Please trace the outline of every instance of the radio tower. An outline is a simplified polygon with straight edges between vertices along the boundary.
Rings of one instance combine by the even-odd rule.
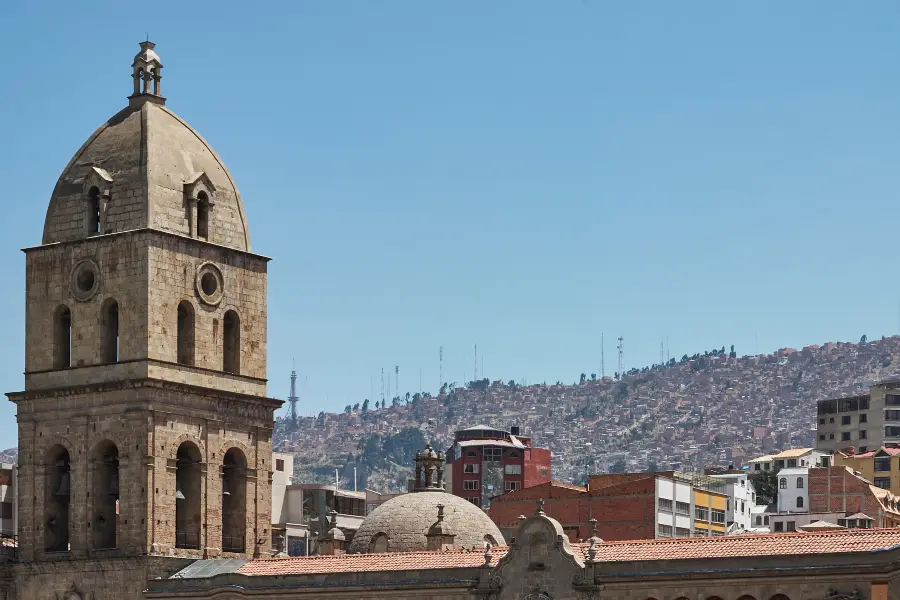
[[[381,400],[383,404],[385,400],[385,395],[384,374],[384,370],[382,367],[381,372]]]
[[[477,342],[474,346],[474,372],[473,381],[477,381],[478,379],[478,361],[477,346]]]
[[[605,334],[601,333],[601,364],[600,366],[601,378],[605,377],[605,350],[604,335]]]
[[[395,364],[395,394],[400,397],[399,378],[399,366]]]
[[[620,377],[624,374],[624,339],[621,335],[618,338],[618,370]]]
[[[660,344],[660,366],[663,366],[665,362],[664,347],[664,343],[662,338],[661,337]]]
[[[443,348],[444,347],[440,346],[439,351],[439,392],[443,385],[442,368],[443,352]]]
[[[299,399],[296,393],[296,383],[297,375],[295,369],[292,369],[291,375],[290,394],[288,398],[290,405],[290,411],[291,427],[296,429],[297,423],[297,403]]]

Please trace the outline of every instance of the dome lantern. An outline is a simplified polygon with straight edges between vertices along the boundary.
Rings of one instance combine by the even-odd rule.
[[[150,101],[160,104],[165,104],[165,99],[161,94],[162,65],[159,57],[154,49],[156,45],[148,40],[140,43],[141,50],[134,58],[132,66],[133,88],[133,94],[129,98],[129,104],[134,107],[139,106],[145,102]]]

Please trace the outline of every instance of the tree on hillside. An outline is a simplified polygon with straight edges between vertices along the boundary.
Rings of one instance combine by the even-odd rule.
[[[777,471],[773,469],[769,470],[753,471],[748,477],[756,490],[757,504],[767,505],[776,501],[778,492],[778,482]]]
[[[619,459],[610,467],[609,472],[615,474],[625,473],[626,469],[626,464],[623,459]]]
[[[862,335],[860,340],[860,344],[863,344],[867,343],[867,337],[864,333],[864,335]]]
[[[358,402],[353,405],[352,409],[354,412],[358,411],[360,406],[359,402]]]
[[[365,398],[361,409],[363,414],[367,413],[369,408],[369,400]]]
[[[580,382],[581,384],[585,383],[586,378],[587,378],[586,374],[582,372],[580,375]]]
[[[345,406],[344,412],[348,414],[352,411],[352,408],[349,404]]]
[[[730,358],[736,358],[737,355],[736,354],[734,345],[732,344],[730,347],[730,355],[729,353]]]
[[[597,377],[596,373],[591,373],[591,377],[592,381],[594,381],[598,378]]]

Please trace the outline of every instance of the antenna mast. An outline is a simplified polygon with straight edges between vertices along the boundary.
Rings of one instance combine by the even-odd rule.
[[[288,398],[290,405],[290,414],[291,424],[294,429],[297,425],[297,403],[299,399],[296,393],[296,382],[297,376],[296,371],[292,369],[290,380],[291,380],[290,387],[290,395]]]
[[[663,366],[665,363],[664,347],[664,343],[663,338],[661,338],[660,343],[660,366]]]
[[[443,385],[442,369],[443,353],[443,348],[441,345],[439,348],[439,393]]]
[[[400,396],[399,379],[399,365],[395,365],[395,392],[397,396]]]
[[[385,400],[385,395],[384,374],[384,370],[382,367],[381,372],[381,398],[382,404]]]
[[[601,378],[605,377],[605,350],[604,333],[601,333],[601,364],[600,366]]]
[[[474,372],[473,381],[477,381],[478,379],[478,363],[477,342],[474,346]]]
[[[618,370],[620,377],[624,374],[624,338],[620,335],[618,338]]]

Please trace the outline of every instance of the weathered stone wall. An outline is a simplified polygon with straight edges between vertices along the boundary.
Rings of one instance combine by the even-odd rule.
[[[221,546],[221,469],[224,453],[230,448],[239,448],[246,458],[246,555],[268,551],[271,502],[271,438],[274,408],[280,401],[201,390],[163,382],[146,381],[88,386],[61,391],[29,392],[12,396],[18,406],[20,463],[19,476],[19,514],[20,554],[24,560],[41,560],[63,555],[74,558],[126,556],[151,552],[192,556],[219,555]],[[193,441],[202,453],[203,488],[201,494],[201,550],[175,550],[175,460],[178,447],[182,441]],[[113,442],[119,451],[119,542],[117,550],[92,549],[91,522],[96,517],[91,498],[94,448],[106,440]],[[44,548],[47,485],[48,451],[57,444],[66,448],[71,460],[69,531],[71,550],[66,553],[45,553]],[[254,545],[257,539],[266,540],[259,549]]]
[[[173,363],[177,362],[177,306],[183,299],[192,303],[195,317],[195,366],[221,372],[223,367],[224,315],[227,310],[235,310],[240,318],[240,375],[264,380],[266,373],[266,265],[266,259],[181,237],[155,234],[149,251],[148,272],[151,283],[148,302],[150,314],[149,337],[149,357]],[[207,263],[214,265],[222,275],[221,297],[215,306],[203,301],[197,289],[198,268]],[[259,390],[250,383],[244,393],[265,393],[265,389]],[[217,387],[215,381],[207,381],[205,385]]]
[[[148,249],[145,237],[130,235],[113,235],[93,238],[77,244],[59,244],[31,249],[26,252],[26,329],[25,368],[27,374],[54,369],[54,317],[61,304],[70,308],[72,319],[72,367],[80,367],[102,364],[101,341],[102,307],[107,299],[115,299],[119,306],[119,361],[135,360],[147,357],[147,269]],[[84,259],[91,259],[98,266],[96,295],[85,301],[76,300],[72,289],[73,269]],[[57,385],[57,380],[28,375],[27,388]],[[77,370],[65,370],[66,384],[72,384],[79,377]]]

